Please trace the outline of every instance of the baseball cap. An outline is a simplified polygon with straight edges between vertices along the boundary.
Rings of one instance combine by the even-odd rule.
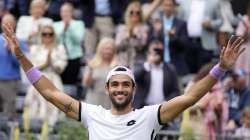
[[[106,83],[108,83],[108,82],[112,76],[117,75],[126,75],[131,78],[134,84],[135,84],[135,80],[133,72],[128,68],[124,66],[117,66],[115,67],[109,71],[109,72],[106,78]]]

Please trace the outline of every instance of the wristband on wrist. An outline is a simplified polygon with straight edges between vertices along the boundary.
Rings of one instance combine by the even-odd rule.
[[[37,81],[41,79],[42,75],[42,74],[39,70],[38,68],[34,67],[33,67],[27,71],[26,74],[26,75],[28,79],[31,83],[32,84],[36,83]]]
[[[209,74],[214,78],[217,80],[218,80],[224,76],[226,71],[227,70],[222,69],[219,65],[220,64],[216,64],[210,71]]]

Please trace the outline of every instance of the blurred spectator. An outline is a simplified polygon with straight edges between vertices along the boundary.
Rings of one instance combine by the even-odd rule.
[[[3,0],[4,2],[4,6],[5,10],[9,11],[9,12],[14,14],[17,18],[20,16],[24,15],[28,15],[29,4],[30,0]]]
[[[184,111],[181,124],[181,131],[180,129],[181,135],[179,140],[192,140],[190,139],[199,140],[208,140],[208,130],[206,124],[204,120],[204,116],[201,108],[195,105]]]
[[[89,63],[86,69],[86,71],[83,78],[83,83],[86,87],[87,89],[86,102],[91,104],[100,105],[107,109],[110,109],[111,102],[110,102],[108,94],[105,93],[105,88],[106,76],[111,68],[115,65],[116,65],[115,53],[115,47],[114,40],[111,38],[102,38],[97,47],[97,51],[94,57]]]
[[[78,17],[83,15],[82,14],[81,12],[82,8],[82,1],[80,0],[49,0],[48,2],[48,6],[47,10],[46,15],[52,19],[54,20],[52,21],[59,21],[61,19],[60,14],[60,9],[63,4],[69,2],[67,3],[71,3],[74,7],[75,8],[73,13],[74,17],[78,19],[82,19],[82,17]],[[78,15],[77,10],[79,10],[80,14]]]
[[[70,94],[71,96],[76,95],[76,88],[75,86],[78,80],[79,73],[81,65],[81,59],[83,56],[82,44],[84,39],[85,29],[84,23],[82,21],[73,19],[73,13],[74,7],[69,3],[64,3],[61,8],[60,14],[62,20],[54,23],[54,28],[58,38],[59,42],[64,45],[68,58],[68,64],[66,68],[61,75],[63,83],[65,88],[65,92]]]
[[[140,52],[142,53],[142,57],[146,55],[142,52],[145,50],[145,44],[146,46],[148,28],[146,24],[144,24],[143,15],[141,7],[141,4],[138,2],[131,2],[127,8],[126,12],[125,13],[125,25],[119,25],[116,34],[116,43],[118,56],[118,60],[119,64],[131,67],[135,64],[135,61],[139,61],[139,60],[135,58],[139,56],[139,54],[136,54]]]
[[[231,3],[229,2],[232,0],[219,0],[220,12],[223,20],[223,24],[221,26],[217,35],[217,38],[219,46],[226,46],[228,39],[229,37],[230,39],[230,35],[234,33],[235,31],[234,27],[238,25],[239,19],[234,15]]]
[[[244,108],[248,106],[250,106],[250,88],[246,86],[246,77],[244,72],[240,72],[238,71],[236,72],[232,72],[229,76],[227,80],[225,82],[225,87],[226,87],[225,91],[226,101],[228,102],[229,108],[229,116],[228,127],[232,129],[236,128],[240,123],[240,111]]]
[[[142,64],[139,64],[135,65],[135,71],[134,69],[136,84],[137,82],[135,94],[134,101],[133,103],[135,108],[141,108],[144,106],[149,105],[160,104],[165,101],[168,101],[173,98],[180,95],[180,89],[178,83],[177,74],[174,66],[170,63],[165,63],[163,60],[163,51],[164,53],[163,45],[161,42],[157,41],[152,41],[149,46],[147,57],[147,61]],[[164,130],[168,129],[177,130],[179,129],[179,121],[178,123],[176,118],[174,121],[170,122],[167,124],[162,124]],[[158,138],[159,139],[164,139],[160,136],[156,138]]]
[[[9,45],[12,45],[10,44],[6,44],[6,43],[3,39],[3,34],[0,34],[0,98],[2,99],[1,103],[0,103],[2,107],[2,111],[0,112],[0,116],[6,116],[10,119],[14,119],[16,114],[16,107],[15,109],[16,101],[16,95],[18,91],[18,82],[20,79],[20,71],[19,64],[17,58],[13,55],[12,54]],[[16,24],[16,21],[13,15],[9,14],[7,14],[3,16],[2,21],[2,25],[5,24],[9,24],[15,28]],[[19,41],[21,49],[25,50],[25,43],[21,41]]]
[[[149,46],[148,54],[147,56],[147,60],[144,64],[140,64],[135,67],[135,77],[137,84],[137,88],[135,96],[134,105],[136,108],[140,108],[146,105],[158,104],[164,102],[162,101],[167,101],[179,95],[180,95],[180,90],[178,85],[177,74],[176,74],[174,66],[172,64],[163,62],[163,45],[161,42],[157,41],[152,41]]]
[[[235,136],[234,134],[235,139],[233,140],[249,140],[250,138],[250,107],[246,107],[242,112],[241,121],[242,119],[242,126],[240,128],[236,129]]]
[[[218,0],[185,0],[180,4],[180,8],[179,14],[180,18],[186,21],[187,22],[187,26],[188,34],[191,40],[190,45],[193,47],[189,49],[188,48],[189,54],[187,58],[188,64],[190,67],[191,72],[193,73],[197,72],[202,65],[208,63],[212,58],[218,54],[219,50],[216,38],[216,34],[222,24],[222,19],[220,15],[220,10]]]
[[[125,17],[125,24],[118,27],[116,34],[116,45],[118,48],[118,62],[122,65],[128,66],[132,68],[135,63],[142,63],[145,59],[145,53],[146,49],[145,46],[147,42],[148,32],[148,27],[145,23],[144,21],[145,21],[149,18],[156,8],[160,5],[162,0],[154,0],[151,5],[148,9],[147,11],[142,11],[142,8],[140,2],[136,1],[130,3],[127,8],[125,14],[124,19]]]
[[[17,37],[18,37],[23,40],[27,41],[28,45],[30,45],[38,43],[39,33],[41,26],[45,25],[52,24],[52,20],[48,18],[43,17],[44,14],[46,9],[46,1],[44,0],[34,0],[31,2],[30,9],[30,16],[21,16],[18,21],[17,26],[17,32],[16,30]]]
[[[30,59],[34,65],[40,69],[47,78],[53,82],[58,89],[62,91],[63,89],[63,85],[59,74],[62,72],[67,64],[67,56],[65,50],[63,46],[56,43],[56,38],[54,30],[52,25],[48,25],[41,27],[41,32],[40,36],[41,42],[40,44],[37,44],[31,47],[29,55]],[[27,113],[29,117],[28,118],[30,120],[24,119],[24,124],[27,124],[27,121],[34,120],[40,120],[44,123],[45,122],[47,122],[51,129],[53,127],[57,120],[58,119],[59,111],[55,106],[50,103],[46,102],[46,100],[39,94],[35,88],[31,85],[28,89],[27,96],[26,94],[25,101],[25,108],[26,108],[24,113]],[[31,125],[32,125],[32,121],[31,121]]]
[[[250,2],[248,3],[247,14],[242,17],[240,22],[238,26],[236,31],[236,35],[243,36],[245,40],[244,45],[243,43],[241,47],[246,49],[245,51],[239,58],[236,62],[235,70],[243,69],[246,73],[248,75],[244,75],[247,77],[247,86],[250,86],[250,62],[249,64],[250,58]]]
[[[127,5],[130,0],[84,0],[83,2],[82,0],[83,8],[83,20],[85,21],[87,29],[86,32],[85,43],[86,51],[86,55],[88,58],[93,56],[95,52],[97,43],[101,38],[106,37],[113,37],[115,32],[115,25],[121,23],[123,15],[123,11],[124,12]]]
[[[189,73],[189,69],[186,63],[186,62],[185,58],[187,54],[186,53],[189,48],[188,43],[188,36],[187,32],[186,23],[180,19],[175,16],[176,10],[176,6],[177,4],[175,0],[164,0],[163,5],[163,12],[161,17],[163,24],[162,30],[164,43],[164,62],[168,63],[169,62],[173,63],[175,65],[178,75],[183,76]]]
[[[204,120],[207,126],[207,130],[210,137],[210,140],[220,140],[223,138],[221,137],[217,137],[218,133],[219,134],[223,136],[227,127],[228,113],[228,105],[226,101],[224,100],[224,96],[222,90],[222,85],[219,83],[215,85],[209,93],[210,94],[207,94],[196,104],[203,110]]]

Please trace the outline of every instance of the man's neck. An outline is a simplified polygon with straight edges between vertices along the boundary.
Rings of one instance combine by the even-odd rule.
[[[111,114],[116,115],[123,115],[127,114],[132,111],[133,111],[133,108],[131,104],[129,105],[125,108],[121,110],[117,109],[116,108],[112,106],[111,109]]]

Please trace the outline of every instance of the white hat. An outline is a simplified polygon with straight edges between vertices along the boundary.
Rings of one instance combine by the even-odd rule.
[[[124,66],[117,66],[115,67],[109,71],[109,72],[106,79],[106,83],[108,83],[108,82],[112,76],[121,74],[122,75],[126,75],[131,78],[134,84],[135,84],[135,80],[133,72],[128,68]]]

